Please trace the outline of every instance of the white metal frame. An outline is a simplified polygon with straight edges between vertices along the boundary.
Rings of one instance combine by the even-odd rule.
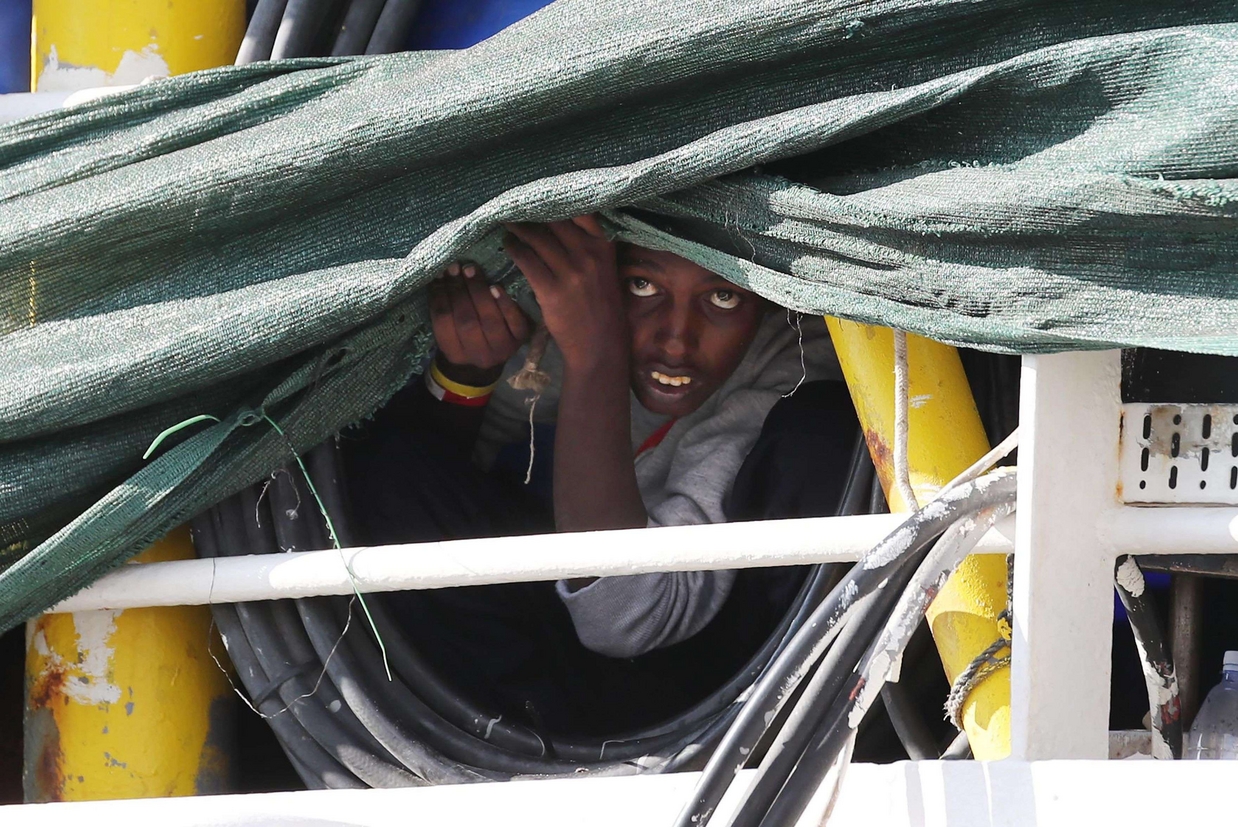
[[[1033,426],[1020,431],[1018,514],[1013,592],[1012,691],[1012,757],[1028,760],[1059,758],[1107,759],[1108,724],[1114,565],[1116,551],[1107,541],[1100,519],[1117,509],[1117,449],[1120,421],[1120,351],[1031,357],[1025,360],[1021,380],[1020,420]]]
[[[1117,824],[1192,824],[1222,813],[1234,769],[1222,762],[1187,762],[1121,761],[1105,762],[1008,760],[999,762],[909,762],[887,765],[856,764],[848,772],[829,827],[1016,827],[1039,824],[1054,827],[1106,827]],[[0,807],[5,827],[43,827],[66,824],[112,827],[147,825],[251,825],[265,827],[386,827],[392,825],[471,827],[659,827],[670,824],[691,792],[698,773],[612,778],[589,778],[392,790],[340,790]],[[712,823],[722,824],[735,805],[734,794],[724,799]],[[816,803],[796,827],[818,827],[820,801]],[[753,770],[740,776],[733,790],[745,788]]]
[[[1023,365],[1018,514],[1013,528],[1015,557],[1011,759],[993,764],[920,762],[852,768],[831,824],[983,825],[1092,824],[1211,815],[1227,802],[1229,766],[1154,762],[1106,762],[1114,558],[1123,553],[1238,553],[1238,508],[1121,506],[1117,490],[1121,359],[1117,351],[1025,357]],[[363,592],[667,570],[691,570],[852,560],[896,525],[898,517],[870,516],[625,531],[598,532],[148,564],[125,567],[56,607],[60,611],[235,601],[351,592],[344,557]],[[100,804],[62,804],[1,808],[7,824],[55,818],[87,818],[95,824],[150,819],[187,823],[348,823],[491,824],[502,823],[642,825],[669,821],[690,790],[695,774],[674,776],[591,779],[443,789],[300,793]],[[981,550],[1009,552],[1011,525],[990,532]]]

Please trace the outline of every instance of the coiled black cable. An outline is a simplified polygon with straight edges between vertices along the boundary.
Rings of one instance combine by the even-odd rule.
[[[235,61],[236,65],[244,65],[255,62],[271,59],[273,45],[283,17],[288,0],[258,0],[248,25]]]
[[[941,757],[931,733],[919,713],[914,707],[906,689],[901,683],[890,682],[882,690],[882,701],[893,726],[910,759],[915,760],[936,760]]]
[[[343,56],[364,54],[384,6],[384,0],[351,0],[334,41],[331,53],[334,56]]]
[[[387,0],[374,27],[373,33],[365,49],[366,55],[383,54],[399,51],[403,48],[411,28],[421,4],[421,0]]]
[[[335,0],[288,0],[273,43],[270,56],[273,60],[311,55],[320,31],[332,10]]]
[[[770,803],[746,801],[734,823],[778,825],[796,822],[854,736],[857,727],[884,682],[891,658],[901,655],[910,637],[907,621],[921,617],[931,599],[970,548],[997,518],[1013,511],[1016,486],[1015,474],[1000,472],[968,484],[969,490],[958,490],[973,510],[961,517],[975,516],[968,526],[956,522],[903,585],[897,598],[888,604],[892,610],[887,617],[883,614],[880,634],[860,635],[857,639],[868,638],[862,657],[838,684],[831,704],[808,736],[799,736],[798,741],[805,746],[790,772],[774,779],[769,788],[782,784]]]
[[[740,671],[708,697],[670,721],[608,739],[551,739],[486,711],[444,682],[391,622],[375,595],[369,603],[395,679],[388,681],[380,652],[349,598],[325,598],[216,607],[218,622],[247,692],[270,723],[298,773],[310,788],[464,782],[527,776],[625,773],[672,770],[703,757],[731,725],[741,707],[740,698],[807,620],[841,574],[838,566],[813,566],[779,626]],[[211,556],[330,548],[329,532],[299,468],[278,470],[269,481],[234,496],[193,521],[194,538],[201,556]],[[346,491],[335,444],[328,442],[305,455],[306,467],[342,546],[351,544]],[[862,441],[857,440],[840,509],[844,514],[864,511],[874,473]]]
[[[1142,665],[1149,702],[1153,738],[1160,741],[1153,746],[1153,756],[1178,759],[1182,756],[1183,736],[1178,683],[1172,658],[1142,572],[1134,557],[1123,555],[1116,562],[1115,588],[1126,611],[1127,617],[1142,657]]]
[[[751,750],[804,678],[809,675],[844,627],[858,629],[834,657],[843,668],[886,622],[886,614],[902,594],[898,584],[907,582],[937,536],[959,520],[1014,495],[1014,476],[1005,474],[998,485],[976,481],[953,488],[916,513],[864,557],[832,591],[762,676],[730,730],[715,750],[690,801],[676,821],[677,827],[699,827],[707,822]],[[826,730],[826,744],[802,733],[816,720],[810,708],[820,700],[831,699],[830,688],[839,687],[834,697],[848,698],[855,686],[856,672],[829,668],[820,670],[816,697],[799,699],[804,709],[794,730],[786,734],[788,758],[780,763],[780,769],[795,766],[786,784],[777,784],[781,779],[772,774],[766,788],[781,788],[771,807],[781,799],[796,803],[807,773],[815,776],[825,747],[831,764],[843,742],[837,740],[840,713],[845,721],[848,703],[826,708],[820,719]],[[809,743],[808,752],[797,756],[795,745]],[[791,780],[798,784],[787,792]]]

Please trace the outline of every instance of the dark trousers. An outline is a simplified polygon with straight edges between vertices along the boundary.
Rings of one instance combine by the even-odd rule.
[[[781,620],[804,575],[802,568],[743,570],[722,610],[704,630],[687,641],[631,659],[608,658],[583,648],[552,583],[527,583],[408,592],[387,596],[388,607],[412,642],[449,683],[505,715],[556,734],[603,735],[661,722],[704,698],[738,670]],[[472,465],[461,446],[407,421],[380,417],[345,442],[349,486],[359,540],[372,545],[554,531],[553,515],[547,502],[530,494],[520,482],[498,473],[484,473]],[[843,383],[809,383],[776,406],[738,476],[726,509],[734,520],[831,515],[837,507],[858,427]]]

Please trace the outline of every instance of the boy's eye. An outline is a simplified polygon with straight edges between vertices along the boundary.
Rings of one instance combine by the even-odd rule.
[[[657,288],[647,280],[639,278],[630,278],[628,281],[628,288],[630,293],[639,297],[649,297],[656,294]]]
[[[733,291],[724,289],[713,291],[710,295],[709,299],[712,304],[722,309],[733,309],[739,306],[741,300],[739,295]]]

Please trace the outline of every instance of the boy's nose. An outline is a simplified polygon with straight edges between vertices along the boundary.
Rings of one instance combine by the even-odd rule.
[[[672,309],[665,317],[659,331],[658,344],[666,361],[673,364],[684,359],[694,347],[696,337],[693,327],[690,313],[680,309]]]
[[[687,348],[681,337],[673,335],[667,335],[660,343],[664,359],[672,365],[682,360],[687,352]]]

